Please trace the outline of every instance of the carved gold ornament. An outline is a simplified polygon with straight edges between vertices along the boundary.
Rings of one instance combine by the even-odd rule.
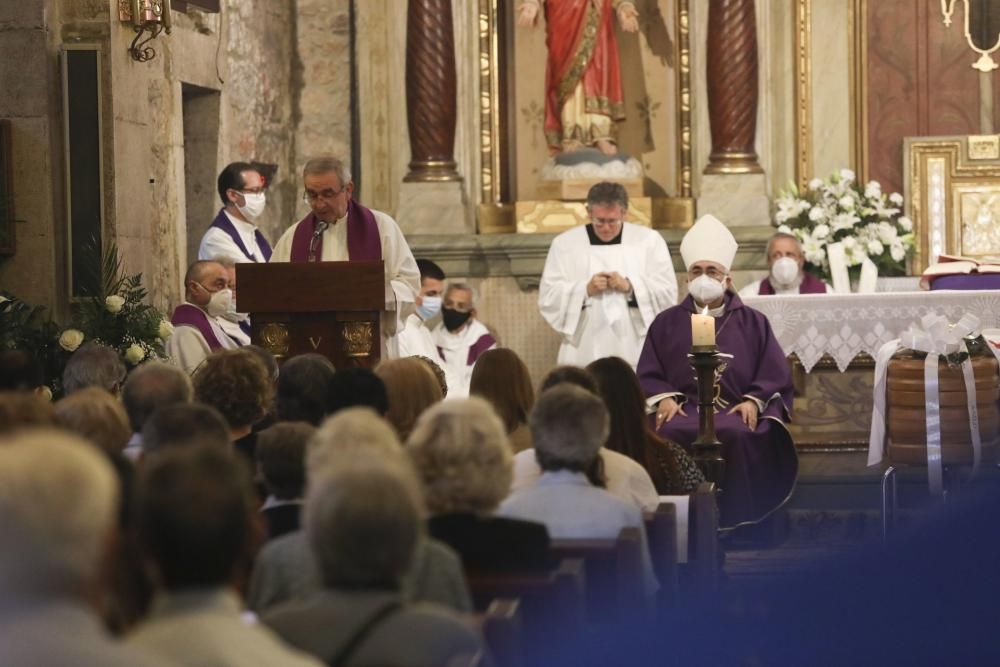
[[[1000,67],[991,56],[1000,46],[1000,33],[994,45],[988,49],[982,49],[977,46],[972,38],[970,26],[971,22],[971,14],[968,0],[962,0],[964,7],[964,34],[969,47],[981,56],[972,66],[972,67],[984,73],[988,73]],[[941,0],[941,9],[944,25],[949,28],[952,23],[952,18],[957,0]]]
[[[365,357],[370,356],[374,337],[374,330],[371,322],[346,322],[342,324],[341,331],[344,353],[349,357]]]
[[[261,338],[264,348],[277,358],[282,358],[288,355],[289,347],[289,332],[287,326],[282,323],[273,322],[265,325],[262,329],[261,334]]]

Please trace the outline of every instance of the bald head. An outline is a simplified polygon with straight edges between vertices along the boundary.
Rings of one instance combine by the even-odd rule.
[[[227,271],[223,265],[216,261],[200,260],[190,264],[184,280],[186,299],[191,303],[203,306],[208,303],[212,293],[227,287],[229,283]]]

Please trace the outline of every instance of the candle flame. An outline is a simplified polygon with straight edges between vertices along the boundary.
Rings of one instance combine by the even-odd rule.
[[[705,316],[711,315],[709,309],[706,304],[706,306],[704,306],[702,311],[701,314]]]

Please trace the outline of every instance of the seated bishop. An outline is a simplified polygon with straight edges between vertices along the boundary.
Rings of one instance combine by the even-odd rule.
[[[711,215],[703,216],[686,234],[679,249],[687,270],[689,294],[681,303],[660,313],[651,325],[638,364],[638,375],[650,407],[656,410],[655,425],[660,436],[689,447],[697,437],[699,428],[698,392],[696,378],[688,358],[692,345],[692,314],[705,312],[713,317],[718,351],[729,356],[717,371],[715,395],[715,429],[726,465],[720,500],[720,522],[725,528],[761,520],[785,502],[792,492],[797,474],[797,455],[785,423],[789,421],[792,404],[792,380],[789,364],[764,314],[746,306],[732,290],[730,271],[738,245],[726,226]]]
[[[309,160],[303,170],[304,198],[312,212],[287,230],[276,244],[270,262],[354,261],[383,261],[385,274],[385,311],[382,318],[383,355],[398,348],[395,340],[390,340],[403,325],[414,306],[415,297],[420,289],[419,271],[410,249],[396,222],[388,214],[364,207],[353,198],[354,184],[347,166],[337,158],[325,157]],[[328,289],[344,289],[350,286],[330,285]]]
[[[805,257],[800,241],[793,235],[778,231],[769,239],[766,250],[769,273],[768,277],[749,283],[738,292],[741,297],[773,295],[833,293],[831,286],[805,271]]]
[[[185,302],[175,308],[171,320],[174,330],[165,343],[165,351],[168,359],[189,374],[193,373],[206,357],[217,350],[238,348],[239,344],[224,331],[219,323],[219,318],[232,308],[233,297],[226,268],[217,262],[198,260],[190,266],[184,279],[185,291]]]

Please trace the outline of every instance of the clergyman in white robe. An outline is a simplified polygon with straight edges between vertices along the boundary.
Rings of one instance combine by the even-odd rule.
[[[676,304],[677,282],[668,247],[659,232],[624,221],[618,242],[594,244],[587,224],[572,228],[556,237],[550,247],[539,287],[539,307],[542,316],[562,338],[557,363],[583,366],[601,357],[618,356],[635,367],[644,342],[648,326],[661,311]],[[594,275],[603,272],[616,272],[630,281],[633,291],[631,295],[609,290],[593,297],[587,295],[587,284]]]

